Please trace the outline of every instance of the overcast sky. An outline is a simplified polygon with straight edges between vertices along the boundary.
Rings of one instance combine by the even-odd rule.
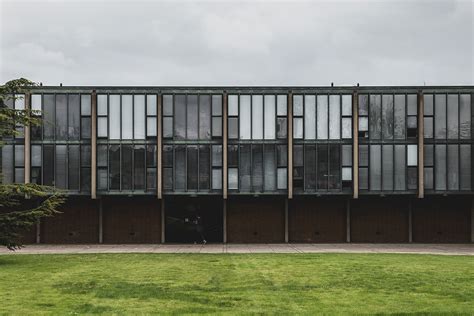
[[[473,22],[474,10],[472,0],[456,1],[377,1],[249,2],[241,1],[209,2],[171,1],[167,2],[133,1],[1,1],[1,33],[0,81],[4,82],[13,78],[24,77],[48,85],[57,85],[61,82],[65,85],[327,85],[331,84],[399,85],[474,84],[474,37]]]

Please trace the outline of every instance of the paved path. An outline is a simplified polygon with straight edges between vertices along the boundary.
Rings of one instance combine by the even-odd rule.
[[[83,245],[46,245],[42,244],[28,245],[21,249],[14,252],[10,251],[5,248],[0,248],[0,255],[9,254],[71,254],[94,253],[244,253],[248,254],[253,253],[408,253],[427,254],[450,255],[469,255],[474,256],[474,244],[292,244],[216,244],[198,245],[176,244],[147,244],[133,245],[113,244],[109,245],[105,244]]]

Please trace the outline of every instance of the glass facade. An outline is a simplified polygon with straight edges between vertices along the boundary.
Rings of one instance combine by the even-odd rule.
[[[360,194],[379,194],[416,193],[418,186],[418,145],[419,119],[423,121],[423,171],[425,193],[472,192],[473,126],[473,92],[471,88],[426,88],[421,95],[415,88],[359,88],[356,95],[353,88],[296,88],[290,92],[282,88],[230,88],[225,92],[217,88],[138,89],[130,88],[112,89],[100,88],[94,96],[90,90],[37,87],[33,90],[28,100],[35,115],[41,116],[43,124],[30,128],[30,182],[61,188],[75,194],[91,194],[92,123],[96,120],[97,142],[97,190],[99,194],[156,194],[159,173],[158,156],[161,150],[161,177],[164,194],[221,194],[224,186],[224,154],[227,154],[227,186],[229,194],[287,194],[291,182],[294,194],[352,194],[354,178],[353,161],[354,149],[358,150],[358,181]],[[13,126],[19,132],[16,137],[5,138],[1,153],[2,183],[25,182],[25,147],[24,126]],[[3,106],[18,110],[25,109],[25,95],[15,95],[18,100],[7,100]],[[357,108],[358,146],[353,148],[353,105]],[[292,153],[292,178],[288,177],[289,153]],[[421,101],[423,105],[423,116],[418,118],[418,106]],[[162,147],[158,148],[158,134],[162,134]],[[92,108],[95,102],[97,116],[94,121]],[[290,134],[292,138],[292,148],[288,148]]]

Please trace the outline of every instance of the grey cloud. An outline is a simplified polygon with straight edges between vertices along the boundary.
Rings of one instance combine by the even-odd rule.
[[[183,2],[117,1],[91,2],[7,1],[1,2],[1,35],[0,78],[1,82],[21,76],[54,85],[61,82],[67,85],[326,85],[330,83],[375,85],[474,84],[473,17],[473,5],[471,1],[394,1],[266,2]]]

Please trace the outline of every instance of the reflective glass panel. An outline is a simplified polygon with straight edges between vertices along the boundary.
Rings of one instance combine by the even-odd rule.
[[[251,139],[251,121],[252,123],[251,111],[250,96],[248,95],[241,95],[240,98],[240,139]]]
[[[134,95],[134,114],[133,118],[134,122],[134,139],[145,139],[145,96],[143,95]],[[156,132],[156,128],[155,126],[155,130]]]
[[[109,138],[112,139],[120,139],[120,124],[121,120],[120,103],[120,95],[110,95],[109,98],[110,105],[109,110]]]
[[[317,138],[320,139],[328,139],[328,96],[326,95],[318,95],[317,98]]]
[[[133,96],[131,95],[122,95],[122,115],[121,119],[122,123],[122,139],[133,139]]]
[[[340,114],[341,110],[340,97],[339,95],[330,95],[329,98],[329,138],[332,139],[340,139],[340,129],[341,119]]]
[[[304,113],[305,111],[304,119],[305,139],[316,139],[316,97],[313,95],[305,95],[305,102]]]
[[[273,95],[265,95],[265,105],[264,114],[265,112],[264,119],[264,138],[267,139],[275,139],[275,96]]]

